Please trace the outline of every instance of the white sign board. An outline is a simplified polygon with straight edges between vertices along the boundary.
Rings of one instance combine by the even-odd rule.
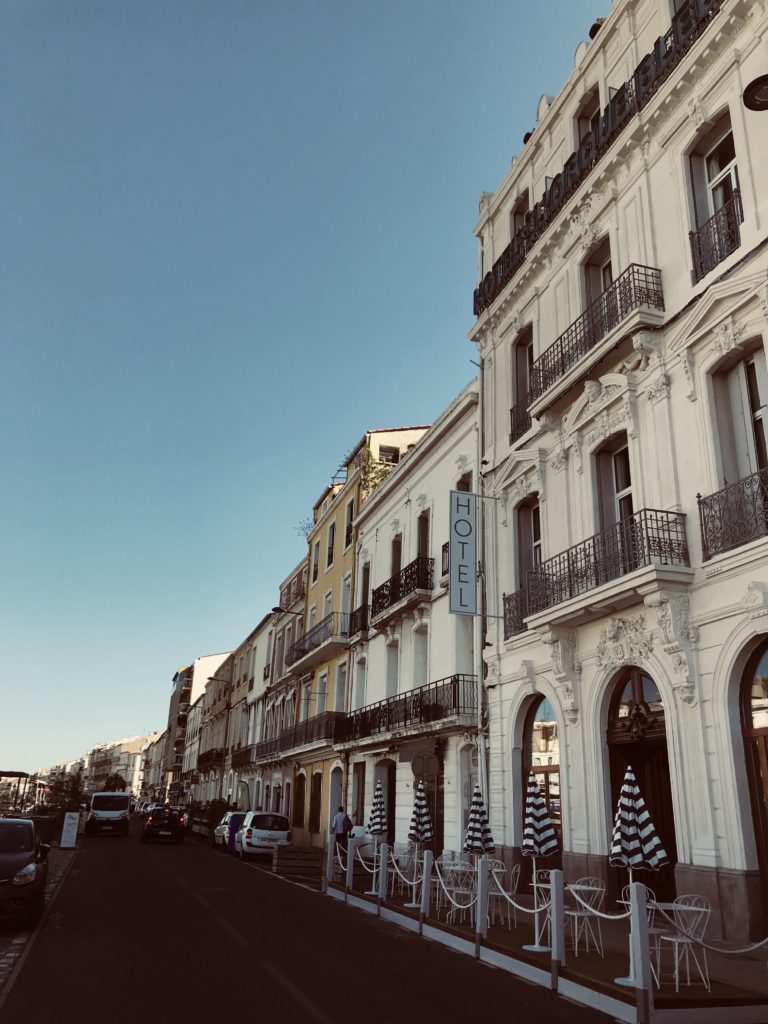
[[[76,844],[80,815],[79,812],[65,812],[63,827],[60,842],[60,848],[74,848]]]
[[[458,614],[477,615],[477,495],[460,491],[450,491],[449,541],[449,612]]]

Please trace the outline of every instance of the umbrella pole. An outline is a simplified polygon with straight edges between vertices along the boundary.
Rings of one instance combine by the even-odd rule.
[[[377,877],[379,854],[378,835],[374,835],[374,863],[372,879],[372,888],[364,894],[374,896],[378,895],[377,881]]]
[[[419,909],[421,905],[421,901],[416,894],[416,877],[418,869],[419,846],[419,842],[414,842],[414,853],[412,861],[413,865],[413,872],[414,876],[412,897],[410,902],[404,904],[404,908],[415,909]]]
[[[632,934],[631,917],[630,918],[629,941],[629,969],[627,977],[614,978],[614,983],[626,987],[635,987],[633,947],[634,946]],[[628,866],[629,881],[630,889],[630,900],[631,898],[631,888],[633,881],[633,868]]]
[[[532,952],[549,952],[551,947],[542,944],[540,911],[538,910],[539,904],[539,888],[536,871],[536,857],[532,857],[533,869],[533,878],[534,896],[536,911],[534,916],[535,928],[535,943],[522,946],[524,950]]]

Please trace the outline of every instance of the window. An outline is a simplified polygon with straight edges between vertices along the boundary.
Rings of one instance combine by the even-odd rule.
[[[514,238],[518,231],[524,226],[526,213],[529,211],[529,194],[527,188],[517,199],[512,209],[510,216],[510,238]]]
[[[365,706],[365,661],[361,659],[356,663],[355,674],[356,672],[355,691],[355,709],[359,709]]]
[[[525,589],[528,572],[540,564],[542,560],[542,550],[540,506],[536,496],[531,500],[520,506],[517,511],[518,535],[518,583],[519,589]]]
[[[402,566],[402,535],[398,534],[392,539],[391,552],[391,577],[399,576]]]
[[[724,484],[734,483],[768,467],[768,376],[765,351],[758,347],[749,355],[714,377],[715,400]]]
[[[418,516],[417,525],[417,551],[418,557],[426,558],[429,557],[430,525],[430,516],[429,512],[423,512]]]
[[[413,660],[413,687],[415,688],[424,685],[428,682],[428,630],[425,628],[414,631],[412,638]]]
[[[346,664],[342,664],[337,667],[336,674],[335,697],[335,712],[344,712],[346,703],[346,688],[347,668]]]
[[[399,645],[395,643],[387,644],[386,651],[386,697],[392,697],[397,695],[398,691],[398,673]]]
[[[328,673],[324,673],[319,676],[317,685],[318,687],[317,691],[316,714],[322,714],[326,711],[326,706],[328,683]]]
[[[309,717],[311,698],[311,690],[312,684],[310,680],[302,684],[302,695],[300,713],[300,721],[304,721]]]
[[[320,543],[318,539],[313,545],[312,564],[312,583],[317,582],[319,571],[320,549]]]
[[[613,272],[611,259],[610,240],[606,237],[589,255],[583,266],[584,282],[585,306],[589,307],[607,292],[613,282]]]
[[[510,429],[510,444],[515,441],[531,428],[531,420],[527,410],[530,400],[529,395],[534,358],[533,337],[532,328],[528,327],[521,334],[512,346],[512,379],[511,383],[512,393],[512,399]]]
[[[378,461],[391,464],[397,464],[400,459],[400,452],[398,447],[381,445],[379,449]]]
[[[461,476],[456,485],[456,490],[462,492],[471,493],[472,489],[472,472],[470,471]]]
[[[713,129],[700,139],[690,156],[690,171],[695,227],[690,236],[693,264],[693,279],[695,283],[740,246],[740,224],[743,219],[736,153],[729,114],[725,114]]]
[[[323,619],[325,619],[331,614],[332,608],[332,591],[328,591],[324,596],[323,613]]]
[[[550,819],[560,840],[562,829],[562,817],[559,762],[559,737],[558,724],[550,701],[542,696],[529,712],[526,722],[524,741],[524,770],[523,774],[524,788],[527,788],[528,774],[533,772],[545,801]]]
[[[365,785],[366,767],[366,762],[359,762],[352,765],[352,816],[355,823],[362,823],[364,819]]]
[[[353,536],[354,502],[355,501],[350,501],[347,505],[345,511],[345,524],[344,547],[348,548],[352,542]]]
[[[301,774],[296,777],[295,790],[295,795],[293,809],[292,824],[296,827],[304,827],[305,807],[306,779],[305,775]]]
[[[596,461],[598,481],[601,528],[600,540],[596,548],[597,565],[589,568],[589,572],[598,574],[589,585],[593,586],[609,579],[613,579],[632,571],[638,566],[644,541],[635,522],[630,456],[626,433],[621,432],[597,454]]]
[[[596,86],[585,98],[579,108],[575,119],[576,131],[576,143],[580,143],[586,134],[591,131],[596,134],[599,128],[600,108],[599,90]]]
[[[330,567],[333,563],[334,559],[335,533],[335,522],[328,525],[327,538],[326,568]]]

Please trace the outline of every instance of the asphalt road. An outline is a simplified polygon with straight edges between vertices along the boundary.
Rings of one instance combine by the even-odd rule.
[[[463,1022],[501,1015],[511,1020],[603,1024],[610,1019],[510,976],[303,887],[292,884],[189,838],[182,846],[141,844],[137,830],[127,839],[109,836],[80,839],[83,847],[56,894],[0,1009],[0,1024],[51,1024],[55,1021],[87,1024],[183,1021],[188,1024],[248,1021],[313,1024],[421,1024],[425,1021]]]

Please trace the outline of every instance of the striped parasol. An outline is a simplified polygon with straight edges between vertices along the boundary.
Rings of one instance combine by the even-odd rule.
[[[475,784],[467,829],[463,850],[479,854],[495,853],[495,846],[489,824],[488,816],[479,785]]]
[[[378,780],[375,787],[374,796],[369,819],[366,830],[370,835],[377,836],[385,835],[387,831],[387,818],[382,785],[380,780]]]
[[[415,794],[413,811],[408,834],[408,839],[415,843],[425,843],[430,841],[433,837],[432,823],[423,782],[420,780]]]
[[[522,854],[526,856],[547,856],[557,851],[558,843],[555,831],[548,814],[546,804],[533,772],[530,771],[527,789]]]
[[[653,824],[636,780],[632,767],[628,765],[624,777],[615,818],[610,855],[610,864],[628,868],[632,880],[632,871],[638,869],[657,870],[669,864],[669,859]]]

